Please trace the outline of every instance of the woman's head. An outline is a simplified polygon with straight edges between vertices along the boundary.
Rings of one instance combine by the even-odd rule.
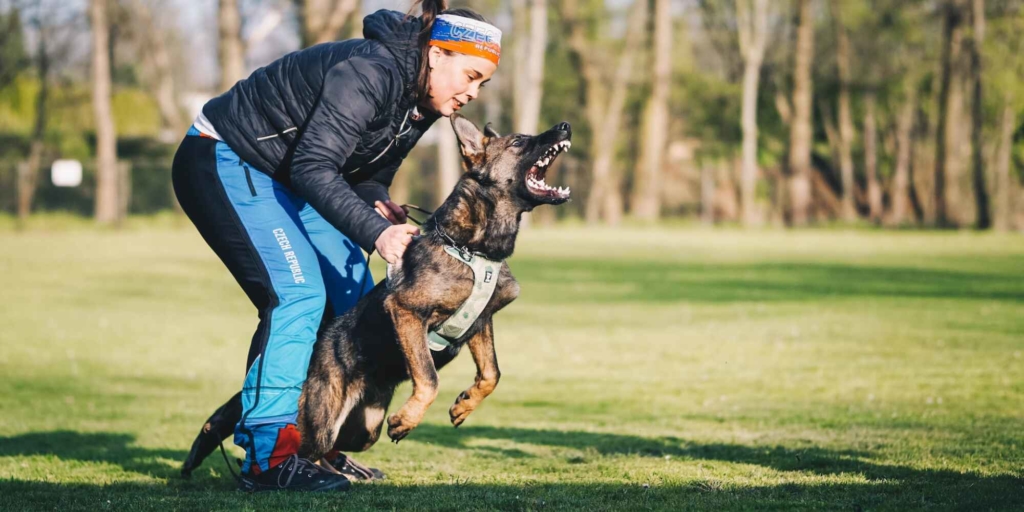
[[[481,88],[491,77],[496,70],[500,51],[500,31],[488,24],[484,17],[469,9],[446,9],[446,0],[418,0],[422,5],[423,30],[420,35],[421,58],[418,88],[418,104],[447,117],[478,96]],[[474,34],[475,43],[469,44],[464,36],[467,32]]]

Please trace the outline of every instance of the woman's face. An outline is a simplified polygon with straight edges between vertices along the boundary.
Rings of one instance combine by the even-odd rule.
[[[430,97],[425,100],[426,106],[441,115],[447,117],[460,109],[478,96],[481,88],[491,78],[497,67],[493,62],[481,57],[446,51],[431,45],[428,55],[430,67],[429,80]]]

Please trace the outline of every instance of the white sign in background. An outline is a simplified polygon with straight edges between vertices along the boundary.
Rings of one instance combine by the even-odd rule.
[[[82,181],[82,165],[80,161],[76,160],[55,160],[52,165],[51,170],[51,179],[54,186],[63,187],[76,187],[80,185]]]

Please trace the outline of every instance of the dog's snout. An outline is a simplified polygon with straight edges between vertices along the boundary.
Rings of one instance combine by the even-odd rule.
[[[555,126],[556,130],[563,131],[567,132],[571,134],[571,127],[569,123],[565,122],[562,122]]]

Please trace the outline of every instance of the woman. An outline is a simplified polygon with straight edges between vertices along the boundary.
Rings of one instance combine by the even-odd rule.
[[[295,427],[297,403],[322,315],[343,313],[374,285],[360,249],[377,252],[390,263],[398,262],[417,229],[405,224],[405,212],[388,198],[388,187],[405,156],[436,118],[449,115],[474,99],[498,66],[501,32],[469,9],[446,10],[446,0],[421,0],[423,13],[419,18],[384,9],[364,18],[364,38],[323,44],[284,56],[207,103],[177,151],[173,166],[173,186],[182,208],[258,309],[260,321],[250,346],[242,395],[243,415],[235,430],[235,442],[246,450],[241,487],[251,491],[270,489],[327,490],[348,488],[348,480],[296,456],[300,436]],[[355,478],[366,470],[353,463],[344,465]]]

